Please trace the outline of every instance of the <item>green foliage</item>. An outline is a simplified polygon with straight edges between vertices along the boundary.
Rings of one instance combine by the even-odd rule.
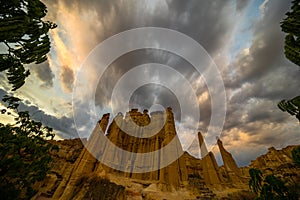
[[[51,160],[52,160],[49,152],[53,150],[58,150],[58,147],[47,142],[46,139],[53,139],[54,135],[51,128],[43,126],[42,124],[31,119],[29,113],[26,111],[18,111],[19,101],[21,99],[6,96],[4,100],[8,105],[8,110],[3,109],[1,113],[8,115],[14,115],[14,124],[9,124],[5,125],[0,122],[0,193],[8,199],[29,199],[34,195],[34,191],[31,186],[37,181],[41,181],[45,178],[46,174],[50,167]]]
[[[31,119],[28,111],[18,111],[20,98],[6,96],[2,99],[7,105],[7,109],[1,110],[1,114],[13,116],[14,120],[13,124],[0,124],[0,195],[6,199],[30,199],[35,193],[31,186],[36,182],[44,179],[51,163],[51,157],[49,152],[58,148],[45,141],[48,139],[53,139],[54,135],[51,128],[43,126],[42,124]],[[47,58],[46,54],[50,51],[50,40],[47,34],[49,30],[57,27],[54,23],[42,20],[46,15],[47,11],[46,6],[39,0],[0,0],[1,5],[0,10],[0,45],[7,48],[0,54],[0,72],[5,72],[8,80],[8,83],[12,85],[12,90],[15,91],[24,85],[26,77],[30,75],[29,70],[24,67],[30,63],[38,64],[44,62]]]
[[[0,10],[0,44],[7,46],[7,52],[0,54],[0,71],[6,71],[6,75],[13,91],[18,89],[25,83],[25,79],[30,75],[29,70],[24,69],[24,65],[32,63],[38,64],[48,60],[46,55],[50,50],[50,40],[47,34],[49,30],[57,27],[54,23],[47,21],[43,21],[42,18],[46,16],[47,10],[45,5],[39,0],[0,0],[1,5]]]
[[[300,167],[300,146],[296,147],[292,150],[292,156],[293,160],[298,167]]]
[[[289,199],[287,193],[288,193],[287,188],[284,183],[284,182],[279,179],[273,175],[269,175],[265,177],[264,183],[261,190],[259,199],[263,200],[280,199],[284,199],[288,200]]]
[[[288,59],[295,64],[299,66],[300,66],[300,0],[296,0],[292,1],[292,6],[290,11],[286,13],[287,17],[281,22],[281,27],[283,32],[287,34],[285,38],[284,52],[287,59]],[[278,106],[281,110],[285,112],[286,111],[290,114],[296,116],[300,123],[300,96],[298,96],[293,99],[289,100],[282,100],[278,105]]]
[[[257,198],[255,199],[262,200],[298,200],[298,194],[294,187],[292,186],[287,186],[286,183],[272,174],[267,176],[263,177],[263,173],[258,169],[252,168],[249,171],[250,177],[249,184],[250,190],[254,192],[257,196]]]
[[[256,194],[258,194],[261,189],[262,180],[263,176],[262,178],[262,172],[258,169],[254,168],[250,168],[252,169],[249,169],[250,178],[249,182],[249,186],[252,191]]]
[[[278,106],[282,111],[287,112],[291,115],[296,116],[296,117],[300,122],[300,96],[298,96],[290,100],[282,100],[278,105]]]
[[[291,11],[290,11],[286,13],[287,17],[281,22],[281,27],[283,32],[287,33],[286,37],[285,38],[285,48],[284,46],[285,52],[285,56],[292,62],[299,66],[300,66],[300,0],[294,0],[292,3]]]
[[[289,185],[288,188],[289,194],[289,198],[292,199],[299,200],[298,196],[299,198],[300,196],[300,183],[294,183],[296,184]]]

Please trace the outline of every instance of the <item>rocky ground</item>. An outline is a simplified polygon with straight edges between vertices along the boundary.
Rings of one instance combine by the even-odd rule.
[[[232,156],[223,146],[222,142],[218,139],[218,144],[224,165],[220,167],[217,164],[213,153],[209,152],[201,159],[197,159],[185,152],[175,161],[166,167],[149,173],[126,173],[112,169],[95,159],[83,145],[97,149],[99,144],[106,146],[105,143],[97,142],[100,133],[96,128],[88,141],[84,140],[76,139],[57,141],[48,141],[59,146],[59,152],[52,152],[53,161],[51,169],[44,180],[34,185],[38,192],[32,199],[60,199],[64,200],[85,199],[116,200],[114,199],[142,200],[167,199],[174,200],[211,199],[254,199],[255,196],[249,191],[248,183],[250,178],[248,172],[249,168],[258,168],[265,174],[273,174],[285,181],[295,182],[300,181],[300,171],[293,162],[291,152],[295,146],[289,146],[280,150],[271,147],[266,154],[259,157],[251,163],[248,167],[238,168]],[[115,123],[108,124],[109,115],[104,115],[99,122],[99,127],[105,132],[107,132],[106,137],[117,145],[131,152],[151,152],[161,148],[177,135],[175,128],[173,114],[171,109],[166,109],[167,121],[163,128],[159,133],[148,140],[143,141],[136,138],[127,136]],[[128,117],[132,117],[137,123],[146,124],[153,120],[155,125],[159,125],[162,113],[151,114],[152,120],[146,112],[140,113],[136,110],[131,110],[125,117],[119,116],[118,120],[130,131],[137,131],[128,122]],[[115,152],[103,150],[102,154],[113,156]],[[198,134],[200,145],[205,145],[201,133]],[[141,163],[134,163],[134,157],[126,159],[135,166]],[[179,141],[175,145],[178,151],[183,151]],[[153,160],[158,165],[162,163],[162,158]],[[121,163],[118,164],[126,164],[123,159],[118,159]],[[119,157],[116,154],[114,158]]]
[[[255,195],[249,192],[248,187],[240,188],[232,188],[228,185],[220,188],[211,188],[206,186],[203,180],[194,177],[190,177],[187,185],[179,189],[169,188],[170,186],[159,183],[159,181],[150,181],[137,179],[133,179],[113,173],[95,174],[94,173],[82,175],[78,180],[75,186],[77,190],[72,198],[75,199],[126,199],[130,200],[157,199],[176,199],[180,200],[205,199],[254,199]],[[68,180],[72,175],[72,170],[83,149],[82,143],[80,139],[72,139],[74,140],[52,141],[60,147],[59,152],[53,152],[54,163],[51,170],[48,174],[46,179],[35,186],[38,188],[38,194],[32,199],[55,199],[54,194],[58,192],[59,186]],[[291,159],[291,151],[295,146],[290,146],[279,151],[271,147],[266,154],[259,157],[255,160],[251,162],[250,166],[243,169],[245,171],[251,167],[259,168],[265,173],[270,173],[281,174],[281,176],[290,177],[295,180],[299,180],[299,169],[295,167]],[[245,185],[249,184],[246,181]]]

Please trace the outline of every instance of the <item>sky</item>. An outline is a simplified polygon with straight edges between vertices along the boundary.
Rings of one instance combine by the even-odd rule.
[[[43,0],[48,9],[47,19],[56,23],[58,27],[50,32],[52,47],[47,61],[39,65],[29,65],[31,73],[24,86],[17,91],[17,95],[25,100],[21,105],[22,109],[30,110],[34,119],[42,121],[46,125],[53,127],[56,132],[56,139],[65,139],[78,137],[73,115],[72,98],[74,98],[74,89],[79,73],[85,66],[93,49],[107,39],[123,31],[144,27],[159,27],[174,30],[184,34],[196,41],[203,47],[217,67],[223,80],[226,96],[226,116],[222,132],[219,136],[227,150],[231,152],[239,165],[244,166],[271,147],[279,148],[300,143],[299,124],[296,118],[280,111],[277,107],[278,101],[298,96],[300,85],[300,68],[286,59],[283,52],[284,38],[285,34],[280,30],[280,23],[291,6],[291,0],[214,0],[210,1],[198,0],[130,0],[93,0],[85,1],[63,0]],[[161,107],[171,106],[175,114],[176,127],[183,145],[192,155],[199,156],[199,147],[191,135],[191,128],[196,126],[206,137],[209,128],[212,114],[212,97],[209,90],[201,76],[189,62],[174,53],[155,49],[142,49],[129,52],[117,58],[105,70],[101,77],[96,77],[94,71],[86,71],[86,92],[76,94],[76,98],[81,99],[81,103],[90,102],[84,94],[90,92],[92,83],[96,83],[94,104],[98,113],[82,108],[79,120],[84,124],[96,124],[90,120],[93,114],[101,119],[101,115],[112,110],[125,112],[127,108],[121,107],[122,103],[136,108],[154,110]],[[128,101],[124,98],[130,91],[129,86],[136,83],[138,78],[130,79],[127,85],[123,85],[118,97],[112,101],[111,96],[116,85],[121,78],[137,66],[149,63],[158,63],[169,66],[177,71],[188,81],[196,95],[200,109],[200,122],[188,113],[184,116],[180,109],[183,105],[170,88],[156,84],[147,84],[140,87],[132,93]],[[154,80],[165,79],[185,95],[185,85],[177,78],[154,70],[151,74],[146,70],[138,72],[136,77]],[[9,92],[10,88],[2,73],[0,77],[0,97]],[[183,102],[193,110],[195,102],[187,96]],[[217,146],[212,148],[220,165],[221,161]],[[217,104],[217,109],[221,110],[225,106]],[[4,123],[9,119],[0,118]],[[130,44],[124,40],[124,45]]]

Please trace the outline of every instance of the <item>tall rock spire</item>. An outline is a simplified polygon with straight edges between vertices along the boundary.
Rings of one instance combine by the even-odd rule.
[[[60,185],[54,194],[53,198],[56,199],[60,198],[61,199],[72,199],[74,190],[76,189],[76,181],[78,181],[78,179],[84,175],[87,175],[95,171],[98,162],[96,158],[89,151],[89,150],[94,152],[96,150],[92,148],[94,148],[98,146],[99,138],[99,132],[94,130],[98,130],[97,129],[99,125],[102,130],[102,132],[105,132],[108,124],[110,114],[104,114],[101,120],[99,121],[87,142],[86,146],[89,147],[83,149],[79,157],[76,161],[72,170],[73,171],[67,172],[71,174],[70,175],[68,180],[65,180],[65,183],[61,184]],[[68,187],[68,190],[65,190],[66,187]],[[102,166],[98,166],[98,168],[100,167]]]
[[[218,138],[217,142],[223,161],[224,167],[229,177],[233,183],[238,183],[243,181],[243,177],[241,176],[241,172],[232,156],[224,147],[221,140],[219,139]]]
[[[167,108],[164,113],[163,111],[151,112],[151,119],[146,111],[140,113],[136,108],[126,113],[125,118],[121,115],[116,116],[108,128],[106,137],[115,145],[127,152],[126,154],[121,155],[113,150],[115,149],[104,149],[103,156],[111,159],[113,163],[119,166],[125,166],[128,172],[117,172],[127,177],[137,179],[158,181],[163,185],[165,185],[167,190],[180,187],[187,182],[188,176],[185,161],[181,156],[183,154],[183,150],[180,141],[176,132],[174,116],[171,108]],[[161,169],[160,170],[162,163],[169,159],[170,154],[179,158],[169,165]],[[157,170],[145,173],[134,173],[133,169],[135,168],[148,170],[150,168],[159,169]],[[103,167],[107,172],[112,173],[116,172],[116,170],[103,165]],[[150,156],[138,156],[134,153],[148,153],[153,152]],[[131,136],[133,135],[139,136],[143,134],[153,136],[142,138]],[[170,148],[163,148],[168,145]]]
[[[188,177],[187,171],[184,159],[180,156],[183,154],[183,150],[180,141],[176,132],[175,123],[173,114],[172,110],[169,106],[165,112],[166,120],[163,128],[165,137],[163,143],[164,146],[168,145],[172,145],[172,147],[167,152],[165,148],[162,148],[160,162],[163,162],[170,154],[175,155],[179,158],[178,159],[166,167],[159,170],[160,176],[159,178],[160,182],[173,186],[176,188],[178,188],[187,181]],[[173,142],[173,144],[170,143]]]
[[[206,145],[204,141],[204,139],[201,132],[198,132],[198,137],[200,148],[201,158],[204,158],[208,153],[208,151]]]
[[[202,167],[203,169],[203,173],[204,179],[207,184],[212,184],[212,185],[221,183],[221,178],[218,171],[218,166],[215,158],[212,152],[208,152],[202,135],[200,131],[198,134],[199,143],[201,151],[201,154],[203,162],[202,161],[203,165]]]
[[[228,152],[224,147],[221,140],[219,139],[218,138],[217,143],[223,160],[224,166],[226,170],[226,171],[230,172],[231,171],[238,173],[239,173],[239,169],[236,163],[231,154],[231,153]]]

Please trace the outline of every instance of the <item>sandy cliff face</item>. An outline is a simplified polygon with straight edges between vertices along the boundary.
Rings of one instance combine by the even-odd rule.
[[[175,127],[174,117],[171,109],[169,108],[164,112],[159,112],[151,113],[151,119],[145,110],[143,114],[134,109],[126,114],[125,118],[121,115],[117,116],[109,126],[107,132],[108,139],[121,149],[131,153],[121,154],[113,150],[114,151],[105,152],[105,156],[112,158],[112,162],[120,166],[126,166],[127,172],[119,172],[111,168],[105,167],[105,171],[111,173],[117,173],[125,177],[136,179],[153,181],[157,181],[167,186],[171,186],[178,190],[187,180],[187,173],[185,164],[180,155],[184,153],[176,132]],[[175,156],[180,158],[178,159],[162,169],[160,167],[167,158],[170,153]],[[175,148],[172,148],[173,152],[167,152],[163,148],[172,141]],[[151,152],[153,153],[146,156],[141,159],[137,157],[135,153],[148,153]],[[143,173],[134,173],[135,168],[141,171],[149,171],[149,169],[154,168],[159,170]],[[151,134],[157,132],[159,133],[146,138],[141,138],[142,135],[146,136]],[[132,133],[130,135],[126,133]]]
[[[55,144],[59,147],[59,151],[52,152],[53,161],[51,170],[49,171],[45,179],[41,182],[36,184],[35,187],[38,191],[38,196],[43,199],[52,198],[55,192],[57,192],[59,185],[65,184],[69,178],[73,173],[73,169],[75,161],[76,162],[84,147],[80,139],[70,139],[72,140],[55,141],[51,141],[51,143]]]
[[[277,151],[274,147],[269,148],[267,153],[259,157],[250,163],[249,168],[257,168],[261,170],[265,175],[272,174],[288,182],[300,182],[300,171],[298,167],[294,164],[292,157],[292,150],[297,146],[289,146]]]
[[[219,167],[212,152],[207,152],[202,134],[198,134],[199,142],[203,155],[203,159],[197,159],[183,151],[176,132],[173,111],[169,108],[164,112],[151,113],[151,118],[145,110],[142,114],[135,109],[127,113],[124,118],[120,113],[109,125],[109,114],[104,115],[97,125],[98,126],[90,137],[88,141],[84,141],[87,147],[86,149],[80,139],[57,141],[51,141],[59,146],[60,152],[53,152],[53,165],[45,180],[37,184],[38,193],[33,199],[146,199],[194,199],[202,197],[213,198],[217,192],[232,188],[239,189],[247,189],[248,181],[247,168],[239,169],[232,156],[223,146],[222,142],[218,139],[218,144],[225,166]],[[252,162],[250,166],[262,169],[266,171],[270,169],[278,170],[288,168],[287,163],[291,163],[291,146],[280,151],[271,148],[267,154]],[[159,167],[167,155],[163,150],[153,156],[143,160],[138,160],[133,153],[141,153],[154,152],[169,144],[174,139],[174,152],[179,157],[169,165],[160,169]],[[107,166],[95,159],[96,154],[103,157],[109,156],[116,165],[121,165],[130,169],[147,167],[150,163],[159,169],[146,173],[122,172]],[[113,150],[107,148],[107,142],[99,142],[99,135],[106,131],[105,136],[114,144],[120,148],[132,153],[124,156]],[[132,136],[150,133],[154,129],[159,129],[158,133],[148,138],[141,138]],[[132,121],[142,127],[133,126]],[[287,173],[295,173],[290,168]],[[93,156],[89,151],[93,150]]]

